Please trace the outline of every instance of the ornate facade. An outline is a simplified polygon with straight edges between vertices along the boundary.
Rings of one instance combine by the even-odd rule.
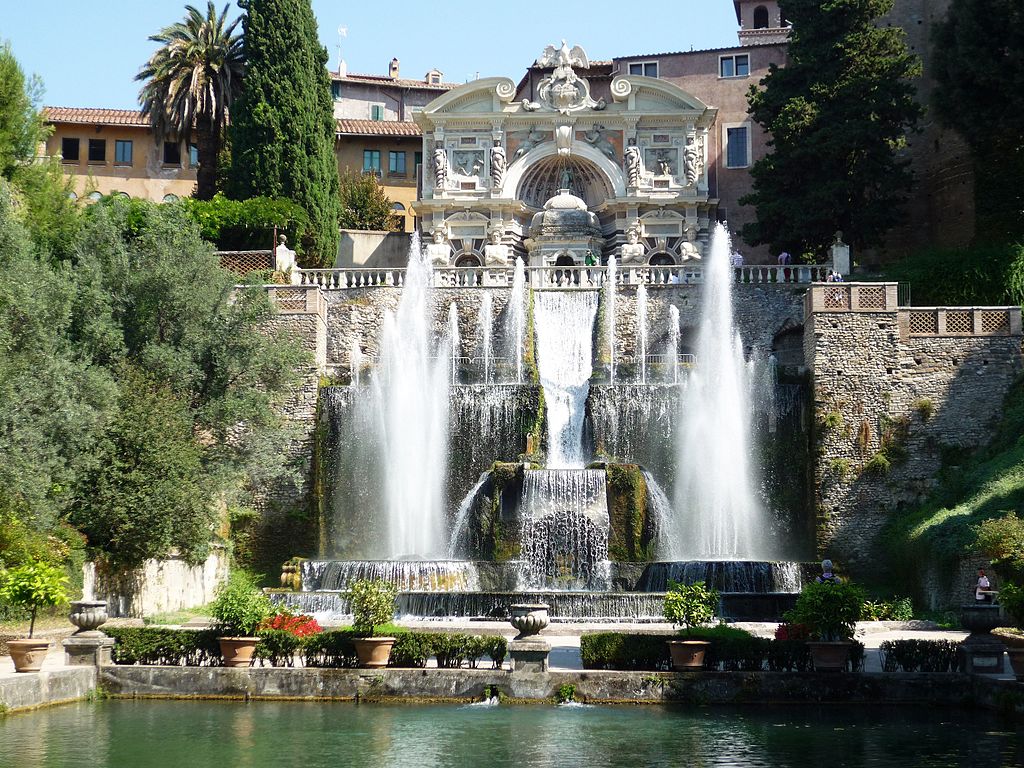
[[[708,170],[709,131],[715,123],[716,110],[668,81],[638,75],[592,76],[596,72],[581,47],[564,43],[547,48],[531,69],[541,76],[536,84],[526,77],[518,86],[507,78],[480,79],[454,89],[428,104],[415,118],[423,132],[423,157],[428,159],[416,206],[433,263],[463,266],[499,264],[514,254],[534,265],[581,265],[613,255],[634,263],[680,263],[703,255],[718,200],[709,195]]]

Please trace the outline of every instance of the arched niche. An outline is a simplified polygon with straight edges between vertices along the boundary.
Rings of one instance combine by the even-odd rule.
[[[753,14],[753,29],[768,29],[770,25],[768,8],[762,5],[755,7]]]
[[[566,157],[558,155],[555,143],[551,141],[537,146],[510,166],[502,187],[501,196],[522,200],[520,190],[526,177],[535,165],[553,158],[558,161],[570,160],[574,162],[587,163],[595,169],[601,184],[594,189],[604,188],[604,199],[626,196],[625,182],[621,168],[609,158],[588,144],[573,140],[571,147],[571,154]],[[590,207],[591,201],[584,199]],[[544,200],[536,207],[542,207]]]

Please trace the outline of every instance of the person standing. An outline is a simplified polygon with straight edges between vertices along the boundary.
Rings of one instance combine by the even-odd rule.
[[[975,593],[976,602],[992,603],[991,585],[984,569],[978,569],[978,578]]]
[[[822,583],[837,584],[841,583],[841,579],[833,573],[833,564],[830,559],[826,559],[821,562],[822,573],[816,578],[816,583]]]

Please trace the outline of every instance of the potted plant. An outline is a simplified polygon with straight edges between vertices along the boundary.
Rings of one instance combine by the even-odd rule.
[[[860,617],[865,596],[860,588],[850,583],[814,582],[804,587],[793,609],[784,615],[787,622],[807,626],[811,639],[808,643],[815,671],[843,671],[848,663],[856,623]]]
[[[395,585],[382,580],[364,580],[353,582],[350,591],[351,607],[353,614],[353,626],[356,636],[353,641],[360,666],[368,668],[382,668],[387,666],[396,638],[382,633],[384,627],[390,624],[394,617],[397,592]]]
[[[667,641],[675,670],[690,670],[703,667],[705,654],[710,644],[708,641],[690,638],[694,628],[705,624],[713,618],[719,599],[717,590],[710,588],[703,582],[687,585],[670,581],[664,600],[663,611],[665,618],[680,628],[679,633],[680,639]]]
[[[1018,682],[1024,682],[1024,628],[1024,589],[1012,583],[1005,583],[999,591],[998,596],[998,601],[1000,605],[1013,622],[1013,627],[1000,627],[992,630],[991,634],[995,636],[1006,645],[1011,666]]]
[[[251,665],[254,652],[259,639],[255,634],[261,623],[271,615],[272,607],[269,598],[257,587],[255,578],[248,574],[237,572],[232,574],[227,583],[221,586],[212,607],[212,613],[217,622],[217,629],[224,634],[218,638],[225,667],[247,667]]]
[[[17,672],[39,672],[48,651],[49,640],[33,638],[35,621],[38,609],[44,606],[55,606],[67,602],[66,584],[68,579],[62,568],[44,562],[32,561],[8,570],[0,576],[0,601],[28,610],[30,614],[29,638],[6,641]]]

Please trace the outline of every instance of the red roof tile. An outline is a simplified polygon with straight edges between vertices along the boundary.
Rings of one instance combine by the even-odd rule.
[[[355,82],[383,85],[391,85],[406,88],[446,91],[458,86],[458,83],[446,83],[434,84],[421,80],[401,78],[393,78],[389,76],[351,73],[342,76],[332,71],[331,76],[333,80],[343,82],[347,80]]]
[[[338,119],[337,124],[337,130],[339,134],[385,136],[418,137],[422,135],[421,129],[416,123],[405,121],[364,120],[348,119]]]
[[[43,112],[44,119],[48,122],[55,123],[97,124],[104,125],[122,125],[147,127],[151,124],[149,120],[140,110],[132,110],[62,107],[44,107]]]

